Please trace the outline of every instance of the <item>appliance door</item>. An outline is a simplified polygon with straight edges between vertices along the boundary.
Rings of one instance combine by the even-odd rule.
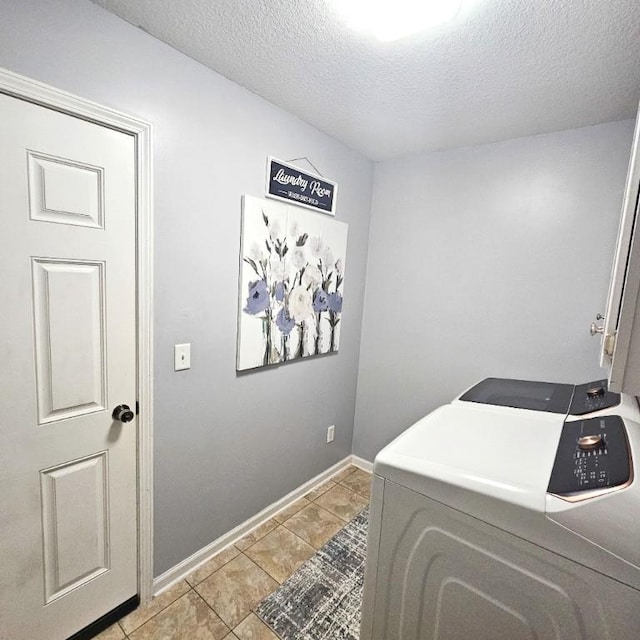
[[[626,186],[616,251],[614,260],[607,304],[601,349],[601,365],[609,370],[609,390],[619,392],[624,392],[634,395],[640,395],[640,285],[640,233],[637,229],[640,183],[640,113],[636,125]]]
[[[458,400],[465,402],[472,402],[490,405],[532,410],[566,415],[570,407],[574,389],[574,385],[542,382],[495,378],[487,378],[464,393]]]

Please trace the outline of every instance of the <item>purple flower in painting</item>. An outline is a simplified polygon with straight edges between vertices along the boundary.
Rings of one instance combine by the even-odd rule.
[[[283,302],[285,295],[285,293],[284,282],[281,281],[276,283],[275,288],[275,293],[274,293],[276,301],[281,302]]]
[[[269,305],[269,297],[265,280],[258,280],[249,283],[249,294],[247,300],[247,305],[244,311],[249,314],[256,315],[266,310]]]
[[[335,292],[328,295],[328,307],[330,311],[337,312],[341,312],[342,310],[343,297],[339,292]]]
[[[291,332],[295,325],[295,320],[291,318],[287,309],[283,307],[279,312],[276,317],[276,325],[284,335],[288,335]]]
[[[317,289],[314,295],[313,300],[313,308],[315,312],[319,313],[327,310],[328,306],[328,301],[329,295],[322,289]]]

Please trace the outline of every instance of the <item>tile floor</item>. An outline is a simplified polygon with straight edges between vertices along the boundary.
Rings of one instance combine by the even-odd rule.
[[[97,640],[258,640],[278,640],[276,635],[251,611],[369,503],[371,475],[354,466],[345,469],[236,542],[223,550],[180,582],[125,617],[98,636]]]

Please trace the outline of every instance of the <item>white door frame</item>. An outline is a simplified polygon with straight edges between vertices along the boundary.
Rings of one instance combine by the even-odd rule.
[[[142,603],[152,598],[153,567],[153,466],[152,461],[153,425],[153,259],[152,192],[152,129],[151,124],[31,79],[0,68],[0,92],[132,135],[135,139],[136,159],[136,219],[137,359],[137,389],[139,406],[137,452],[138,556],[138,592]]]

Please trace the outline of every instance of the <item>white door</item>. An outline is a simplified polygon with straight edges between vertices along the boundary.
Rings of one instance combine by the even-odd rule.
[[[640,395],[640,231],[638,224],[640,209],[640,111],[638,112],[624,197],[621,219],[603,328],[596,329],[603,333],[601,349],[601,365],[609,369],[609,387],[612,391],[625,392],[634,395]]]
[[[132,136],[36,105],[0,93],[0,640],[64,640],[137,593],[136,419],[126,423],[111,418],[114,407],[125,403],[135,409],[136,395],[135,208],[135,142]]]

